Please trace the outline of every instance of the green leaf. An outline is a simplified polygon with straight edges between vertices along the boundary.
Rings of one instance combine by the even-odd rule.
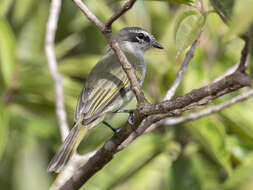
[[[15,152],[15,158],[16,156],[15,162],[12,167],[13,175],[12,183],[14,189],[21,190],[25,190],[32,189],[41,190],[48,189],[50,181],[49,175],[45,172],[45,169],[48,163],[47,164],[47,159],[48,159],[43,150],[38,142],[35,141],[38,139],[33,138],[29,137],[31,138],[24,138],[22,139],[22,143],[20,143],[19,147]]]
[[[218,120],[214,117],[207,117],[194,122],[190,123],[190,130],[196,139],[198,139],[203,146],[205,150],[206,151],[211,155],[213,159],[217,161],[223,168],[226,172],[228,174],[232,173],[231,172],[231,165],[229,157],[229,153],[226,140],[226,135],[223,123]]]
[[[175,28],[174,38],[175,38],[176,47],[178,54],[180,54],[187,48],[192,44],[199,34],[203,27],[205,23],[206,19],[206,15],[201,15],[199,12],[191,10],[185,12],[181,15],[179,17],[176,23]]]
[[[214,8],[222,19],[223,21],[227,23],[229,21],[230,21],[232,14],[233,9],[235,1],[236,0],[210,0],[211,3]]]
[[[0,5],[0,16],[3,16],[7,14],[13,2],[13,0],[1,0]]]
[[[251,0],[245,0],[241,1],[236,1],[234,8],[232,17],[230,25],[231,31],[236,34],[240,34],[241,33],[246,32],[249,27],[253,22],[253,1]]]
[[[29,14],[31,9],[33,5],[36,1],[32,0],[16,0],[15,3],[13,17],[15,24],[21,24],[28,15]]]
[[[7,108],[1,105],[0,106],[0,161],[1,159],[1,158],[4,152],[8,139],[8,135],[9,121],[9,114]]]
[[[56,57],[59,58],[64,56],[65,55],[77,45],[78,45],[79,42],[80,44],[81,39],[79,35],[75,34],[73,34],[69,36],[64,39],[60,42],[56,44],[55,53],[56,51]]]
[[[0,18],[0,29],[1,27],[0,34],[0,55],[1,71],[2,73],[1,74],[4,80],[6,86],[7,88],[10,84],[11,78],[12,78],[13,70],[15,63],[15,55],[16,51],[14,34],[13,34],[12,30],[7,21],[7,20],[1,17]]]
[[[230,177],[225,181],[223,190],[224,189],[227,190],[232,190],[236,189],[241,190],[246,190],[253,189],[253,183],[252,185],[253,175],[252,177],[253,169],[253,154],[251,154],[243,164],[237,168],[236,169]]]
[[[250,141],[252,145],[253,139],[253,122],[251,118],[253,112],[251,108],[253,106],[252,102],[248,101],[250,102],[244,102],[240,104],[235,105],[229,109],[224,110],[220,115],[223,122],[227,124],[230,129],[236,134],[242,138],[246,141]],[[248,111],[241,111],[242,107]]]
[[[45,61],[44,52],[42,51],[44,46],[45,34],[45,30],[48,14],[48,2],[46,1],[41,1],[39,7],[34,7],[35,11],[31,12],[30,16],[22,25],[22,26],[19,31],[17,38],[17,56],[20,60],[25,61],[29,61],[27,60],[34,62],[34,60],[39,61],[39,60],[43,60],[43,64]]]
[[[173,182],[171,188],[171,189],[182,190],[188,189],[189,190],[200,190],[201,188],[198,175],[196,175],[196,172],[193,164],[191,158],[183,156],[180,156],[173,164],[172,170],[173,172],[173,176],[172,180]]]
[[[59,62],[59,71],[63,74],[82,78],[87,77],[90,71],[97,62],[99,60],[100,56],[92,55],[87,55],[85,56],[74,56],[63,60]]]

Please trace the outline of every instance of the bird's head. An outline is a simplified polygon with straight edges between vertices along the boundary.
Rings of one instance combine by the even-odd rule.
[[[118,43],[120,44],[124,44],[129,45],[129,44],[137,50],[142,50],[143,52],[153,47],[156,48],[163,49],[163,46],[157,42],[154,36],[146,30],[139,27],[127,27],[122,29],[115,34],[115,37]]]

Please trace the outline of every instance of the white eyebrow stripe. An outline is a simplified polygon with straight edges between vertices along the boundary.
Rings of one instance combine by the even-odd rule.
[[[138,30],[132,29],[128,31],[134,33],[139,33],[140,32],[144,33],[145,36],[149,36],[151,40],[155,39],[153,35],[152,35],[148,32],[144,30]]]

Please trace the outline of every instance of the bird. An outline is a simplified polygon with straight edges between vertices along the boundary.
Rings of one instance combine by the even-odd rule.
[[[106,53],[101,59],[93,68],[89,74],[79,97],[78,102],[76,107],[75,118],[73,127],[61,146],[48,165],[48,173],[53,171],[57,173],[61,172],[66,166],[72,155],[76,152],[79,145],[87,132],[88,131],[102,122],[113,130],[115,130],[107,121],[111,119],[113,115],[121,110],[125,105],[129,103],[134,96],[129,79],[121,65],[118,57],[112,48],[108,45]],[[140,85],[143,83],[146,72],[146,63],[144,57],[144,52],[152,48],[164,49],[163,47],[155,38],[152,34],[143,28],[134,26],[135,27],[126,27],[120,30],[113,35],[120,48],[124,53],[134,70],[137,79]]]

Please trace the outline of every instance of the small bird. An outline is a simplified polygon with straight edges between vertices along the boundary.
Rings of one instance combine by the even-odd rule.
[[[48,167],[49,172],[53,171],[58,172],[62,171],[77,148],[87,132],[89,130],[102,122],[112,129],[115,130],[106,121],[112,118],[113,115],[123,107],[130,102],[130,100],[135,96],[131,88],[130,82],[120,63],[118,58],[114,51],[108,46],[106,54],[94,67],[89,74],[79,98],[75,114],[75,123],[69,134],[64,141],[60,148],[51,161]],[[121,49],[134,69],[138,82],[142,85],[145,77],[146,69],[146,65],[144,57],[144,52],[152,47],[162,49],[164,48],[157,42],[153,35],[146,30],[139,27],[126,27],[117,32],[114,36]]]

